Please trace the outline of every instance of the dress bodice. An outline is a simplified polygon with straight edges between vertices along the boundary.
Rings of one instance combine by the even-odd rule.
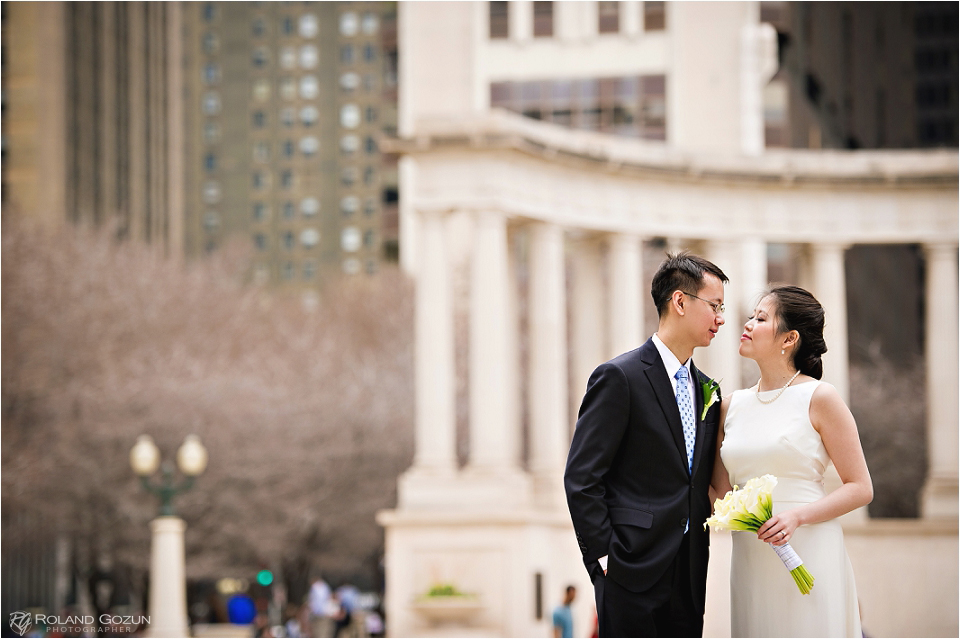
[[[812,502],[824,496],[823,475],[830,461],[820,435],[810,422],[809,409],[812,395],[821,382],[813,381],[790,386],[773,402],[766,404],[759,401],[753,388],[733,392],[724,425],[724,439],[720,449],[721,458],[728,472],[731,484],[742,486],[751,478],[770,473],[779,479],[773,493],[773,502]],[[759,394],[765,399],[774,398],[779,389]]]

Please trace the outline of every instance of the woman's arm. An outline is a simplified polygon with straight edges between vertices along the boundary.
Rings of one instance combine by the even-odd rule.
[[[720,450],[724,436],[724,430],[725,418],[730,402],[729,396],[722,400],[720,410],[718,431],[717,435],[714,468],[709,493],[712,505],[716,499],[723,497],[732,487],[729,480],[729,476],[720,456]]]
[[[842,482],[841,487],[815,502],[785,511],[771,518],[757,533],[761,540],[778,545],[787,542],[797,526],[831,520],[870,503],[873,498],[873,485],[865,460],[854,417],[834,387],[829,384],[821,384],[814,392],[810,407],[810,420],[818,432]]]

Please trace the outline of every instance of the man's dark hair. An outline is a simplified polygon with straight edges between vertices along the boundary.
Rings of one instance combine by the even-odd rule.
[[[651,292],[659,317],[663,317],[667,310],[672,293],[677,290],[696,295],[703,287],[704,274],[709,273],[719,278],[722,283],[730,281],[721,269],[711,262],[699,256],[692,254],[687,251],[682,251],[674,254],[667,253],[667,259],[662,262],[652,280]]]

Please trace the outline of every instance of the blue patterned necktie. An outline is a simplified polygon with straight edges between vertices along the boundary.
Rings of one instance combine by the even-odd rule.
[[[696,434],[696,422],[688,388],[688,381],[689,375],[687,367],[682,365],[675,375],[677,381],[676,388],[676,398],[680,412],[686,449],[688,465],[688,471],[692,473],[692,462],[694,450]]]

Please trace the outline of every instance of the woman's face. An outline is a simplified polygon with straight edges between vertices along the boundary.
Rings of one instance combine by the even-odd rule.
[[[779,355],[784,346],[784,335],[778,333],[776,314],[776,298],[770,294],[761,299],[751,316],[744,325],[744,329],[740,342],[739,351],[740,355],[755,360],[760,359],[773,355]]]

